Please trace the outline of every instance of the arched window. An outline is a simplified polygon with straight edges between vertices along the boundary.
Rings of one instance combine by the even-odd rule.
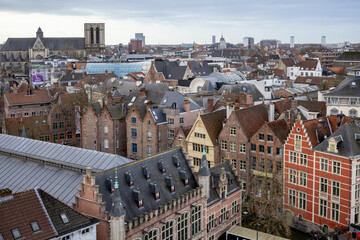
[[[356,118],[357,116],[357,111],[355,109],[351,109],[349,112],[349,116],[352,118]]]
[[[335,108],[334,108],[330,110],[330,115],[336,115],[340,112]]]
[[[94,44],[94,30],[91,26],[90,31],[90,43],[93,44]]]
[[[194,236],[199,233],[201,232],[201,227],[202,209],[200,204],[199,206],[192,207],[191,214],[191,228],[192,236]]]
[[[145,235],[144,240],[156,240],[158,239],[157,234],[157,230],[155,229],[156,230],[151,230]]]
[[[173,231],[174,225],[174,221],[169,221],[165,223],[162,227],[162,240],[173,240],[174,238],[174,229]]]
[[[188,215],[190,215],[186,212],[187,213],[183,213],[178,217],[177,222],[177,231],[178,229],[177,236],[178,236],[177,239],[180,240],[185,240],[189,239],[188,236]]]
[[[96,44],[99,44],[100,42],[100,30],[98,26],[96,29]]]

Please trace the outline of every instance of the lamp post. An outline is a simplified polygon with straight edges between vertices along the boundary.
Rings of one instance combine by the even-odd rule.
[[[257,229],[256,234],[256,240],[258,240],[258,229],[260,225],[261,227],[261,224],[257,223],[256,226],[257,226],[256,231]]]

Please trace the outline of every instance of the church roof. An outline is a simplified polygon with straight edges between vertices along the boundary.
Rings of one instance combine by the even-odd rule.
[[[45,47],[50,49],[51,50],[61,50],[61,49],[66,47],[67,46],[71,47],[75,50],[81,50],[85,49],[85,38],[44,38],[44,42]],[[36,38],[8,38],[1,50],[4,51],[26,51],[32,48],[36,40]]]

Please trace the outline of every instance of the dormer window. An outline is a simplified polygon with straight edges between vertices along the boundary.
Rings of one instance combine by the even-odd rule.
[[[188,178],[187,174],[185,170],[181,170],[183,171],[180,171],[180,177],[184,184],[187,185],[188,185]]]
[[[147,166],[143,166],[142,168],[144,177],[148,180],[150,179],[150,174]]]
[[[166,171],[165,165],[163,161],[159,161],[158,163],[159,169],[161,172],[161,173],[165,173]]]
[[[126,178],[127,182],[131,188],[134,184],[134,178],[130,172],[126,172]]]
[[[343,141],[343,139],[341,135],[337,135],[339,136],[331,137],[328,141],[328,151],[331,152],[338,153],[338,150],[341,145]]]
[[[64,224],[69,223],[69,221],[65,213],[60,213],[60,216]]]
[[[150,189],[153,194],[154,194],[155,200],[161,199],[160,198],[160,187],[155,183],[150,183]]]
[[[169,188],[170,192],[175,192],[175,183],[171,176],[167,176],[169,177],[166,177],[166,183]]]
[[[142,195],[139,190],[138,188],[137,190],[135,190],[133,191],[134,197],[136,201],[138,207],[141,208],[143,205],[143,200]]]
[[[177,155],[175,155],[172,157],[173,159],[174,164],[177,168],[180,167],[180,163],[179,159]]]

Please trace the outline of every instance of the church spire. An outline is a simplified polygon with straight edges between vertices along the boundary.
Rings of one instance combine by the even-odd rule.
[[[121,216],[125,214],[125,210],[122,204],[119,187],[117,172],[117,167],[115,170],[114,193],[113,191],[112,201],[112,204],[110,214],[112,216],[117,217]]]
[[[43,32],[40,27],[39,27],[36,33],[36,37],[38,38],[39,37],[41,39],[43,39]]]

